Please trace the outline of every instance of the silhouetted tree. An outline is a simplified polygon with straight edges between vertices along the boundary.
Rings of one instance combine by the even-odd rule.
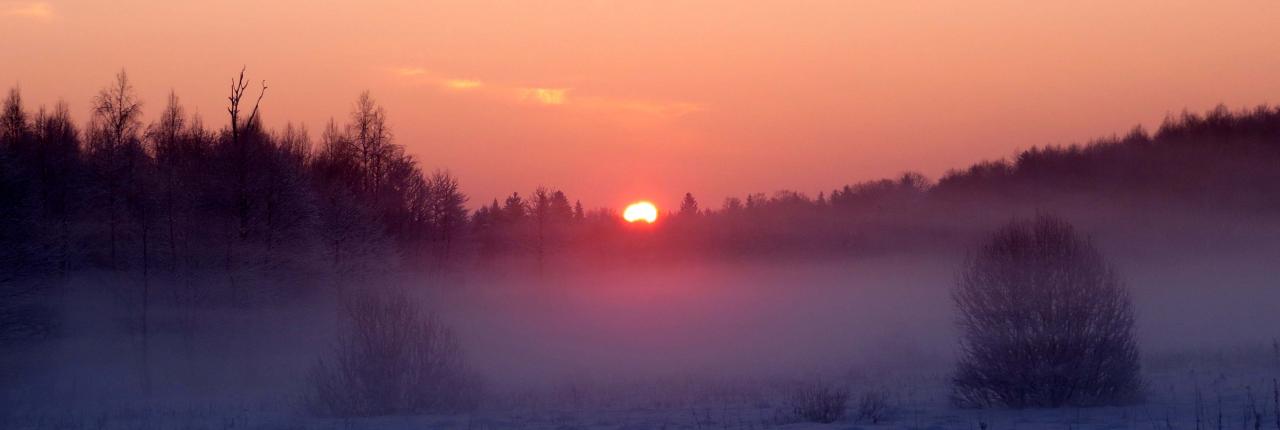
[[[0,140],[12,151],[16,152],[21,150],[30,138],[31,130],[25,109],[23,105],[21,93],[19,87],[13,87],[8,92],[3,105],[3,110],[0,114]]]
[[[110,86],[100,91],[93,101],[93,113],[89,127],[88,156],[94,171],[98,191],[102,198],[102,204],[94,205],[107,213],[108,245],[109,250],[108,267],[121,268],[119,251],[121,239],[121,225],[128,220],[127,194],[132,188],[144,155],[139,136],[142,103],[137,98],[126,73],[122,70]]]
[[[549,216],[552,221],[558,225],[562,226],[573,219],[573,209],[565,193],[558,189],[551,193],[549,211]]]
[[[151,231],[154,219],[151,179],[152,160],[143,145],[141,133],[141,104],[126,73],[122,70],[110,86],[100,91],[93,101],[93,113],[90,129],[90,159],[94,166],[104,204],[99,206],[108,211],[109,268],[124,269],[121,256],[122,244],[136,241],[139,246],[141,281],[137,292],[130,295],[137,307],[136,326],[140,334],[139,348],[141,385],[144,391],[150,390],[150,368],[149,364],[151,291],[150,284]]]
[[[306,128],[288,123],[279,136],[269,140],[271,144],[265,157],[261,180],[263,239],[263,265],[265,269],[275,271],[278,265],[289,263],[281,257],[292,254],[280,248],[302,242],[315,217],[314,190],[309,187],[307,170],[311,149],[310,138]]]
[[[73,223],[77,218],[84,169],[81,163],[79,132],[72,121],[67,103],[59,101],[51,112],[41,108],[34,118],[32,130],[35,154],[27,164],[35,170],[32,175],[36,188],[35,193],[40,200],[39,213],[45,227],[43,231],[50,245],[54,247],[59,273],[67,273],[72,262]]]
[[[506,198],[503,205],[501,218],[504,223],[513,224],[521,222],[525,219],[529,212],[528,206],[521,196],[517,192]]]
[[[385,241],[384,234],[373,209],[364,204],[359,194],[360,177],[356,154],[346,135],[342,132],[334,121],[330,120],[321,138],[322,142],[320,150],[312,164],[312,172],[317,184],[320,235],[325,244],[330,264],[341,285],[343,280],[368,270],[370,262],[379,258],[380,248]]]
[[[429,210],[433,240],[442,244],[443,248],[441,258],[442,262],[448,261],[456,241],[466,225],[467,219],[465,204],[468,199],[461,191],[458,180],[446,171],[436,170],[427,181],[427,188],[431,197]]]
[[[348,126],[349,141],[354,148],[360,173],[360,190],[365,194],[372,197],[374,204],[378,202],[386,174],[393,160],[399,158],[400,154],[399,148],[393,144],[390,129],[386,124],[385,110],[377,104],[369,92],[365,91],[358,97],[351,115],[351,122]]]
[[[502,209],[497,199],[493,199],[490,205],[477,209],[471,220],[472,236],[479,241],[479,254],[481,258],[487,261],[499,254],[498,241],[501,234],[499,230],[501,226]]]
[[[534,227],[534,233],[531,245],[535,254],[539,273],[544,270],[548,244],[555,221],[555,216],[553,209],[552,193],[546,187],[538,187],[534,192],[530,203],[529,214]]]
[[[52,270],[48,251],[41,237],[40,200],[30,166],[33,140],[32,125],[22,104],[20,92],[14,87],[4,101],[3,112],[0,116],[0,345],[15,341],[46,335],[52,330],[54,320],[42,302],[50,287],[42,278]]]
[[[374,215],[379,223],[383,225],[385,234],[396,241],[402,254],[412,260],[425,252],[425,247],[433,241],[433,196],[429,185],[420,168],[408,157],[398,157],[387,161],[388,165],[383,169],[385,174],[378,181],[380,188],[375,199],[372,195],[365,195],[364,203],[375,208]]]
[[[699,214],[698,202],[691,193],[686,193],[681,203],[678,215],[686,218],[695,216]]]
[[[247,117],[242,118],[243,98],[246,94],[248,83],[245,78],[245,69],[242,68],[238,78],[232,81],[230,94],[228,98],[229,129],[221,152],[233,179],[230,204],[237,228],[236,234],[240,240],[247,239],[251,233],[251,218],[253,214],[252,177],[257,172],[254,165],[261,153],[262,139],[258,113],[261,100],[265,95],[267,87],[264,81],[256,101]],[[229,238],[227,242],[227,254],[226,269],[230,271],[233,267],[233,241]]]
[[[727,197],[723,203],[721,211],[725,213],[734,213],[743,210],[744,206],[741,199],[734,197]]]
[[[190,195],[190,188],[182,188],[185,184],[181,180],[184,172],[193,167],[187,161],[191,156],[187,142],[189,138],[186,134],[185,113],[176,94],[171,92],[166,105],[158,120],[149,127],[146,133],[156,163],[159,188],[160,209],[165,227],[164,229],[169,250],[169,262],[170,270],[176,270],[178,257],[178,220],[183,216],[179,212],[181,206],[179,202],[183,194]]]

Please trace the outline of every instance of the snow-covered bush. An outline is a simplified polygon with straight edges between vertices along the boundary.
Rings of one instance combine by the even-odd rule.
[[[1134,327],[1134,314],[1130,298],[1120,278],[1089,241],[1077,235],[1072,226],[1061,219],[1042,215],[1031,221],[1013,222],[995,233],[971,259],[960,275],[952,296],[958,308],[961,333],[961,351],[953,388],[953,402],[962,407],[1045,407],[1111,405],[1137,401],[1142,385]]]
[[[384,292],[362,292],[353,294],[344,301],[348,325],[336,344],[331,356],[320,359],[311,370],[306,405],[316,414],[327,416],[368,416],[396,414],[458,411],[474,407],[479,397],[479,382],[469,371],[454,333],[430,314],[419,310],[404,294]]]
[[[788,401],[794,419],[802,421],[822,423],[831,423],[842,419],[845,415],[850,394],[848,389],[820,381],[815,381],[797,386],[790,394]]]
[[[882,390],[869,390],[860,395],[856,406],[857,418],[859,421],[868,422],[872,424],[879,423],[887,418],[891,409],[888,393]]]

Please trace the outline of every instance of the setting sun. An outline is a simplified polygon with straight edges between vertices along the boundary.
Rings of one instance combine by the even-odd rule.
[[[628,205],[623,214],[623,219],[630,223],[633,223],[638,221],[642,221],[646,223],[652,223],[656,221],[658,214],[656,206],[650,202],[646,201],[641,201]]]

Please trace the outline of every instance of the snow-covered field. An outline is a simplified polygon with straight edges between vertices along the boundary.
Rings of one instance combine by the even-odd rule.
[[[1199,262],[1137,261],[1122,264],[1138,309],[1147,399],[1126,407],[1007,410],[958,410],[947,402],[954,338],[948,292],[954,264],[893,259],[851,264],[729,269],[697,266],[678,270],[603,272],[523,286],[500,276],[467,278],[460,288],[431,289],[420,298],[457,329],[473,368],[487,380],[485,402],[474,412],[450,415],[333,419],[312,416],[300,405],[306,371],[333,340],[333,310],[323,303],[262,309],[207,311],[196,326],[183,329],[177,316],[158,311],[156,340],[148,359],[152,368],[151,395],[139,388],[135,338],[125,336],[123,317],[89,286],[100,278],[78,277],[67,296],[69,317],[63,338],[4,353],[2,429],[275,429],[279,428],[634,429],[882,428],[945,429],[1280,429],[1276,383],[1280,375],[1280,295],[1264,261]],[[801,422],[792,414],[795,387],[815,380],[850,391],[846,417],[829,424]],[[859,402],[868,393],[883,396],[887,409],[877,423],[860,413]]]
[[[287,396],[270,399],[224,399],[209,402],[159,399],[149,402],[104,398],[92,403],[25,405],[9,410],[3,428],[22,429],[122,429],[150,428],[231,429],[317,428],[338,429],[712,429],[812,428],[1007,429],[1217,429],[1277,428],[1274,378],[1280,377],[1280,359],[1268,347],[1198,352],[1147,359],[1148,399],[1142,404],[1122,407],[1007,410],[966,410],[947,405],[947,377],[944,372],[906,371],[861,375],[842,375],[834,379],[854,392],[846,418],[830,424],[798,422],[791,414],[788,392],[794,381],[743,381],[668,380],[611,385],[571,384],[544,390],[497,394],[477,412],[457,415],[332,419],[310,417],[298,410],[296,402]],[[857,399],[865,389],[888,394],[890,408],[878,424],[858,416]]]

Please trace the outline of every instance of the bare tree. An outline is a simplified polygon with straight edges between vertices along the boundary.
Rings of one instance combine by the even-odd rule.
[[[30,125],[28,120],[26,111],[24,110],[20,88],[14,87],[9,90],[0,113],[0,141],[9,146],[19,146],[28,138]]]
[[[432,236],[433,241],[439,242],[442,248],[438,259],[442,265],[448,262],[459,235],[467,224],[467,214],[465,205],[469,197],[462,193],[458,180],[447,171],[437,170],[426,179],[426,186],[430,196],[430,223],[433,231]]]
[[[245,72],[246,68],[242,68],[238,78],[232,81],[231,88],[231,94],[228,96],[229,104],[227,109],[230,117],[230,122],[231,138],[233,142],[238,142],[242,132],[246,127],[254,125],[258,117],[260,102],[268,88],[263,80],[260,92],[249,115],[244,121],[240,121],[241,107],[242,100],[247,90],[248,84],[245,78]]]
[[[249,222],[251,207],[251,199],[249,187],[251,170],[250,165],[252,148],[243,136],[250,131],[257,133],[259,131],[258,118],[259,106],[267,88],[263,80],[261,90],[248,117],[241,120],[242,106],[242,101],[248,87],[248,83],[245,78],[245,68],[241,69],[238,79],[232,81],[231,88],[231,93],[228,97],[229,104],[227,109],[230,117],[230,142],[233,160],[232,165],[236,179],[234,203],[236,216],[239,227],[239,237],[244,240],[249,234]],[[228,263],[230,260],[230,247],[228,247]]]
[[[1121,279],[1089,241],[1078,236],[1070,224],[1058,218],[1042,215],[1031,221],[1014,222],[998,231],[983,245],[961,273],[952,296],[959,312],[961,354],[953,382],[953,402],[963,407],[1053,407],[1121,404],[1139,399],[1142,385],[1137,345],[1134,336],[1134,315],[1130,299]]]
[[[381,251],[386,240],[385,231],[377,224],[376,211],[362,199],[358,185],[361,181],[360,166],[349,136],[331,119],[322,133],[320,148],[311,164],[311,171],[316,180],[319,235],[323,242],[338,288],[342,286],[347,278],[367,271],[369,262],[384,259]]]
[[[77,197],[81,197],[79,187],[82,171],[79,133],[73,122],[68,105],[60,100],[52,110],[40,109],[33,121],[33,131],[35,146],[34,176],[38,185],[37,195],[42,200],[40,215],[48,226],[45,230],[52,246],[56,248],[58,274],[66,274],[70,268],[72,259],[73,218],[79,205]]]
[[[93,101],[93,116],[91,120],[89,145],[92,158],[97,161],[98,172],[105,192],[105,209],[108,213],[109,265],[113,268],[120,268],[119,252],[120,232],[125,194],[130,181],[134,176],[137,159],[142,155],[138,134],[141,126],[141,103],[136,96],[126,72],[121,70],[112,85],[100,91]]]
[[[169,251],[169,265],[171,271],[176,270],[178,255],[177,223],[178,199],[181,192],[179,181],[183,158],[182,144],[184,139],[185,125],[184,110],[176,94],[171,91],[166,106],[159,119],[148,128],[146,136],[150,142],[152,151],[156,161],[160,185],[163,190],[158,197],[161,199],[160,209],[163,213]]]
[[[28,152],[32,138],[32,125],[22,105],[20,92],[15,88],[9,92],[0,115],[0,344],[45,335],[51,330],[53,320],[40,301],[50,288],[41,278],[51,268],[39,234],[39,197],[32,188],[28,162],[24,154]]]
[[[108,225],[109,267],[117,270],[125,268],[121,255],[123,238],[139,237],[142,279],[135,297],[131,290],[130,301],[136,300],[137,311],[136,324],[140,334],[139,355],[141,384],[144,391],[150,391],[149,347],[150,343],[150,246],[149,235],[152,219],[150,190],[147,183],[151,176],[148,171],[152,162],[145,149],[140,135],[142,102],[138,99],[126,72],[121,70],[111,85],[100,91],[93,101],[93,114],[90,127],[89,154],[104,194]]]
[[[393,160],[398,158],[399,147],[392,144],[391,129],[387,126],[385,110],[374,100],[369,92],[365,91],[358,98],[351,116],[351,122],[348,127],[349,143],[354,145],[354,151],[357,155],[361,174],[360,189],[376,203],[384,181]]]
[[[303,227],[311,220],[314,208],[307,197],[305,179],[306,162],[310,157],[310,139],[306,127],[288,123],[282,133],[275,140],[270,155],[265,161],[262,196],[265,228],[263,266],[272,271],[280,262],[276,255],[281,244],[294,241],[301,235]]]

